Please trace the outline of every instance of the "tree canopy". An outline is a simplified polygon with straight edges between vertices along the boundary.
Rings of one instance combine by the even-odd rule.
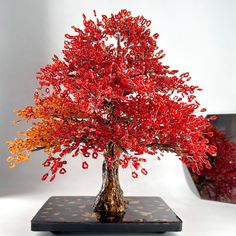
[[[142,16],[133,17],[128,10],[121,10],[118,14],[104,15],[99,19],[94,10],[95,20],[88,19],[83,15],[84,30],[71,26],[75,30],[73,35],[66,34],[62,60],[54,54],[51,64],[45,66],[36,74],[39,86],[34,94],[34,105],[25,107],[17,111],[17,115],[27,121],[32,120],[32,126],[26,132],[20,132],[24,137],[9,141],[9,149],[12,154],[8,159],[11,168],[20,162],[29,160],[30,153],[42,149],[48,156],[43,165],[48,166],[49,170],[43,177],[43,181],[50,175],[51,182],[57,173],[65,174],[65,165],[68,159],[65,155],[71,153],[71,157],[82,156],[82,165],[84,169],[88,168],[87,157],[98,158],[98,154],[102,154],[110,166],[118,155],[120,164],[124,168],[130,165],[133,169],[132,175],[135,179],[140,171],[145,175],[148,171],[141,166],[147,159],[140,155],[147,153],[159,157],[164,151],[174,152],[188,166],[198,174],[204,166],[209,167],[208,154],[215,155],[216,147],[208,144],[208,140],[205,131],[210,122],[199,112],[204,112],[206,108],[201,108],[195,94],[201,88],[189,84],[190,77],[188,73],[180,73],[163,64],[161,60],[164,56],[163,50],[159,49],[157,45],[158,33],[151,34],[150,27],[151,21],[146,19]],[[106,150],[113,144],[113,155]]]

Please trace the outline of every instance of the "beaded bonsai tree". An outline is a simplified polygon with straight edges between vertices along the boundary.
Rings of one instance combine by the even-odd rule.
[[[13,156],[8,158],[10,167],[14,167],[17,163],[29,160],[29,154],[42,149],[48,156],[42,164],[48,168],[48,172],[42,176],[42,180],[49,178],[52,182],[56,175],[66,173],[66,165],[69,153],[73,157],[79,156],[83,158],[82,165],[83,170],[88,168],[87,158],[104,158],[103,169],[103,184],[94,204],[94,210],[100,220],[116,221],[123,216],[126,206],[122,190],[119,185],[118,172],[119,167],[125,168],[131,165],[133,178],[137,178],[140,173],[146,175],[147,171],[142,165],[147,159],[140,155],[147,153],[159,157],[164,152],[175,152],[179,159],[198,174],[205,167],[210,168],[208,154],[215,155],[216,149],[214,145],[209,145],[205,130],[210,125],[208,120],[198,113],[205,111],[196,100],[195,92],[201,89],[197,86],[189,85],[190,78],[189,73],[180,73],[176,70],[171,70],[168,65],[163,65],[161,60],[164,56],[163,50],[159,50],[156,41],[158,37],[157,33],[152,35],[149,28],[151,21],[146,19],[142,16],[133,17],[129,11],[121,10],[118,14],[104,15],[99,20],[94,10],[95,20],[89,20],[83,15],[84,30],[73,26],[75,33],[71,35],[67,34],[63,52],[64,56],[61,60],[55,54],[52,59],[53,63],[41,69],[37,76],[39,87],[34,94],[34,106],[29,106],[17,111],[17,115],[27,121],[34,120],[31,127],[25,132],[20,132],[24,137],[9,141],[9,149]]]

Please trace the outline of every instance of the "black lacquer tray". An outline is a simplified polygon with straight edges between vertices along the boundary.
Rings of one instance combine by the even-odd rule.
[[[74,232],[87,233],[161,233],[169,231],[182,231],[182,221],[169,207],[160,197],[126,197],[128,204],[127,210],[122,222],[116,223],[102,223],[97,220],[92,208],[95,198],[96,197],[84,196],[57,196],[53,197],[50,197],[34,217],[31,222],[31,231],[50,231],[56,233]]]

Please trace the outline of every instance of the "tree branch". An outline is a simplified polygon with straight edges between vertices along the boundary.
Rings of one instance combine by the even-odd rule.
[[[38,147],[30,151],[33,152],[38,151],[46,148],[46,146],[41,146],[43,147]]]
[[[134,75],[130,76],[130,78],[138,77],[139,76],[144,74],[142,73],[141,73]]]
[[[65,121],[70,120],[74,121],[79,123],[84,121],[83,117],[81,120],[76,119],[78,118],[72,117],[66,118],[62,118],[56,115],[53,115],[51,116]],[[86,116],[85,118],[87,118]]]
[[[176,152],[176,149],[170,145],[168,144],[153,143],[149,144],[148,143],[147,147],[156,147],[160,150],[163,151],[172,152]]]

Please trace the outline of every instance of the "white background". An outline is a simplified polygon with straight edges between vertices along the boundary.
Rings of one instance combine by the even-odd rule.
[[[0,173],[0,236],[21,235],[38,235],[45,236],[50,234],[30,232],[30,220],[48,197],[55,195],[95,195],[99,190],[101,183],[101,160],[91,162],[88,171],[81,170],[81,158],[71,160],[68,166],[68,173],[64,176],[58,176],[54,183],[42,183],[40,179],[42,174],[46,171],[41,165],[45,157],[42,152],[34,154],[30,162],[19,165],[14,170],[8,169],[4,159],[9,155],[4,141],[14,138],[16,132],[27,127],[23,125],[13,127],[10,122],[16,118],[13,110],[32,103],[32,95],[36,85],[35,73],[43,66],[49,62],[53,54],[61,55],[65,33],[71,32],[70,25],[82,26],[82,12],[91,17],[94,8],[98,15],[115,13],[124,8],[131,10],[133,15],[143,15],[152,21],[151,30],[160,34],[158,41],[159,45],[166,53],[165,63],[183,72],[189,71],[193,78],[193,83],[201,86],[204,90],[199,95],[199,100],[203,106],[208,108],[209,113],[236,113],[235,95],[236,81],[235,77],[236,69],[236,1],[224,0],[219,1],[189,0],[118,1],[112,0],[108,1],[50,0],[23,0],[19,1],[7,0],[0,0],[0,109],[1,152]],[[186,179],[182,165],[174,155],[166,155],[160,162],[151,158],[147,166],[150,175],[135,180],[131,178],[129,170],[121,171],[120,179],[122,187],[126,195],[162,196],[184,222],[182,233],[170,233],[165,235],[200,235],[204,236],[213,235],[224,235],[231,236],[236,235],[236,205],[200,200],[195,191],[189,178]]]

